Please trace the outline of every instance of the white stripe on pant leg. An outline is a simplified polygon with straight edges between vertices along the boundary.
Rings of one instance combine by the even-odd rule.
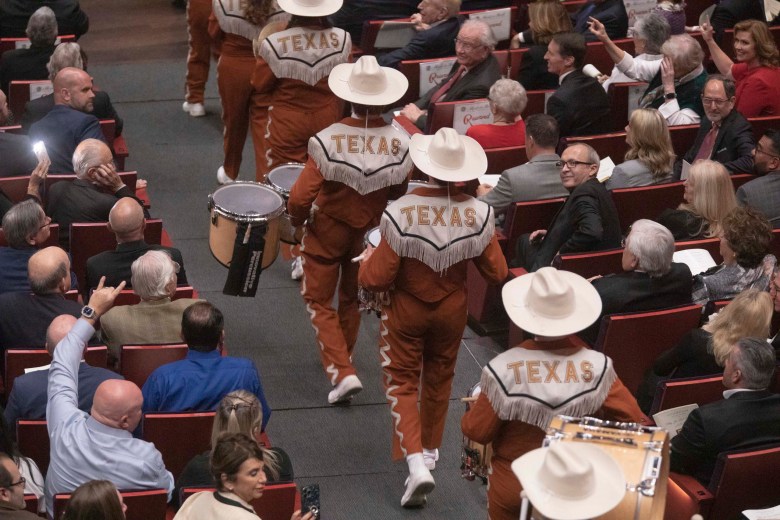
[[[390,393],[400,387],[396,385],[391,386],[392,377],[384,368],[390,365],[391,361],[387,353],[391,347],[386,338],[388,332],[386,324],[387,316],[384,311],[381,316],[380,325],[380,355],[382,359],[381,365],[385,378],[386,390],[385,394],[390,404],[390,412],[393,419],[394,431],[399,439],[399,444],[404,457],[407,456],[407,452],[403,445],[404,435],[399,430],[399,425],[401,418],[400,414],[395,410],[398,403],[398,399]]]

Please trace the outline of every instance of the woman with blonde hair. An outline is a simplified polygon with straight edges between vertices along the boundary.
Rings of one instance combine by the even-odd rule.
[[[685,181],[684,202],[675,209],[668,209],[663,211],[656,220],[670,230],[676,240],[687,240],[720,236],[722,221],[737,205],[733,184],[726,168],[720,163],[709,160],[699,160],[690,169],[688,177]]]
[[[644,186],[669,182],[671,178],[672,167],[675,156],[668,127],[664,117],[657,109],[640,108],[633,112],[626,128],[626,139],[629,149],[625,155],[625,161],[615,167],[610,178],[606,182],[607,189],[612,189]]]
[[[734,63],[718,45],[714,39],[712,27],[706,23],[702,25],[702,36],[708,47],[713,60],[720,73],[729,78],[733,78],[736,84],[735,108],[743,117],[775,116],[780,115],[780,55],[775,41],[766,23],[758,20],[744,20],[734,25],[734,53],[738,63]]]
[[[560,2],[547,0],[534,2],[529,5],[529,26],[532,38],[532,43],[526,44],[522,41],[522,35],[528,33],[520,33],[511,40],[511,48],[518,48],[525,45],[529,49],[522,55],[518,80],[526,90],[537,90],[554,89],[559,86],[559,80],[557,75],[547,71],[547,63],[544,57],[549,43],[555,34],[572,31],[572,24],[568,13],[565,8]]]

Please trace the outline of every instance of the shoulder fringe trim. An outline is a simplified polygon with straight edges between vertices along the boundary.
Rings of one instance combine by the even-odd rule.
[[[441,250],[435,247],[432,242],[417,234],[407,234],[400,229],[385,210],[380,223],[380,227],[383,238],[398,256],[416,259],[425,264],[437,273],[441,273],[458,262],[476,257],[482,254],[492,239],[495,231],[492,207],[488,206],[488,213],[481,229],[475,233],[465,236],[456,237],[455,241],[445,244]]]
[[[321,80],[328,77],[332,69],[337,65],[349,62],[351,47],[349,36],[346,32],[341,48],[319,58],[316,63],[311,65],[295,57],[279,55],[270,43],[268,39],[264,40],[259,52],[260,56],[265,60],[276,77],[299,80],[311,86],[315,85]]]
[[[551,419],[560,414],[576,417],[591,415],[598,410],[606,399],[613,384],[617,379],[617,375],[608,357],[604,355],[605,365],[600,380],[596,382],[594,387],[560,406],[552,408],[545,403],[536,399],[528,394],[509,397],[488,363],[483,369],[480,382],[481,388],[490,402],[494,410],[499,418],[506,421],[515,420],[524,422],[538,427],[544,430],[549,426]]]
[[[341,182],[363,195],[391,186],[401,184],[406,178],[413,166],[408,148],[404,152],[402,158],[398,161],[381,166],[376,169],[361,170],[357,165],[331,159],[326,148],[317,135],[310,138],[308,148],[309,157],[314,160],[324,178],[329,181]]]

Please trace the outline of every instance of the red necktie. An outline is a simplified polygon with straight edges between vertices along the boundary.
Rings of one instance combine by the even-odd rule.
[[[718,125],[713,124],[712,128],[707,134],[703,140],[700,147],[698,152],[693,160],[706,159],[710,159],[717,136],[719,129]]]
[[[462,64],[453,76],[433,94],[430,100],[430,105],[440,100],[460,78],[464,74],[466,69]]]

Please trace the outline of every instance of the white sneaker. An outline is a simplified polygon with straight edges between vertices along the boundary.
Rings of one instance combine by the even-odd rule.
[[[231,183],[236,182],[232,179],[226,174],[223,166],[220,166],[217,173],[217,179],[218,183],[222,185]]]
[[[328,402],[331,404],[344,403],[349,402],[354,395],[362,391],[363,387],[359,379],[356,375],[348,375],[338,383],[328,396]]]
[[[201,103],[190,103],[185,101],[182,106],[183,111],[189,113],[190,116],[195,117],[201,117],[206,115],[205,106]]]
[[[429,450],[424,448],[423,451],[423,456],[425,465],[428,470],[434,470],[436,466],[436,463],[439,459],[439,454],[438,449]]]
[[[291,264],[291,280],[301,280],[303,276],[302,257],[295,257]]]
[[[427,468],[423,468],[409,475],[405,482],[405,492],[401,500],[402,507],[421,507],[425,505],[427,501],[427,494],[431,492],[435,487],[435,481]]]

